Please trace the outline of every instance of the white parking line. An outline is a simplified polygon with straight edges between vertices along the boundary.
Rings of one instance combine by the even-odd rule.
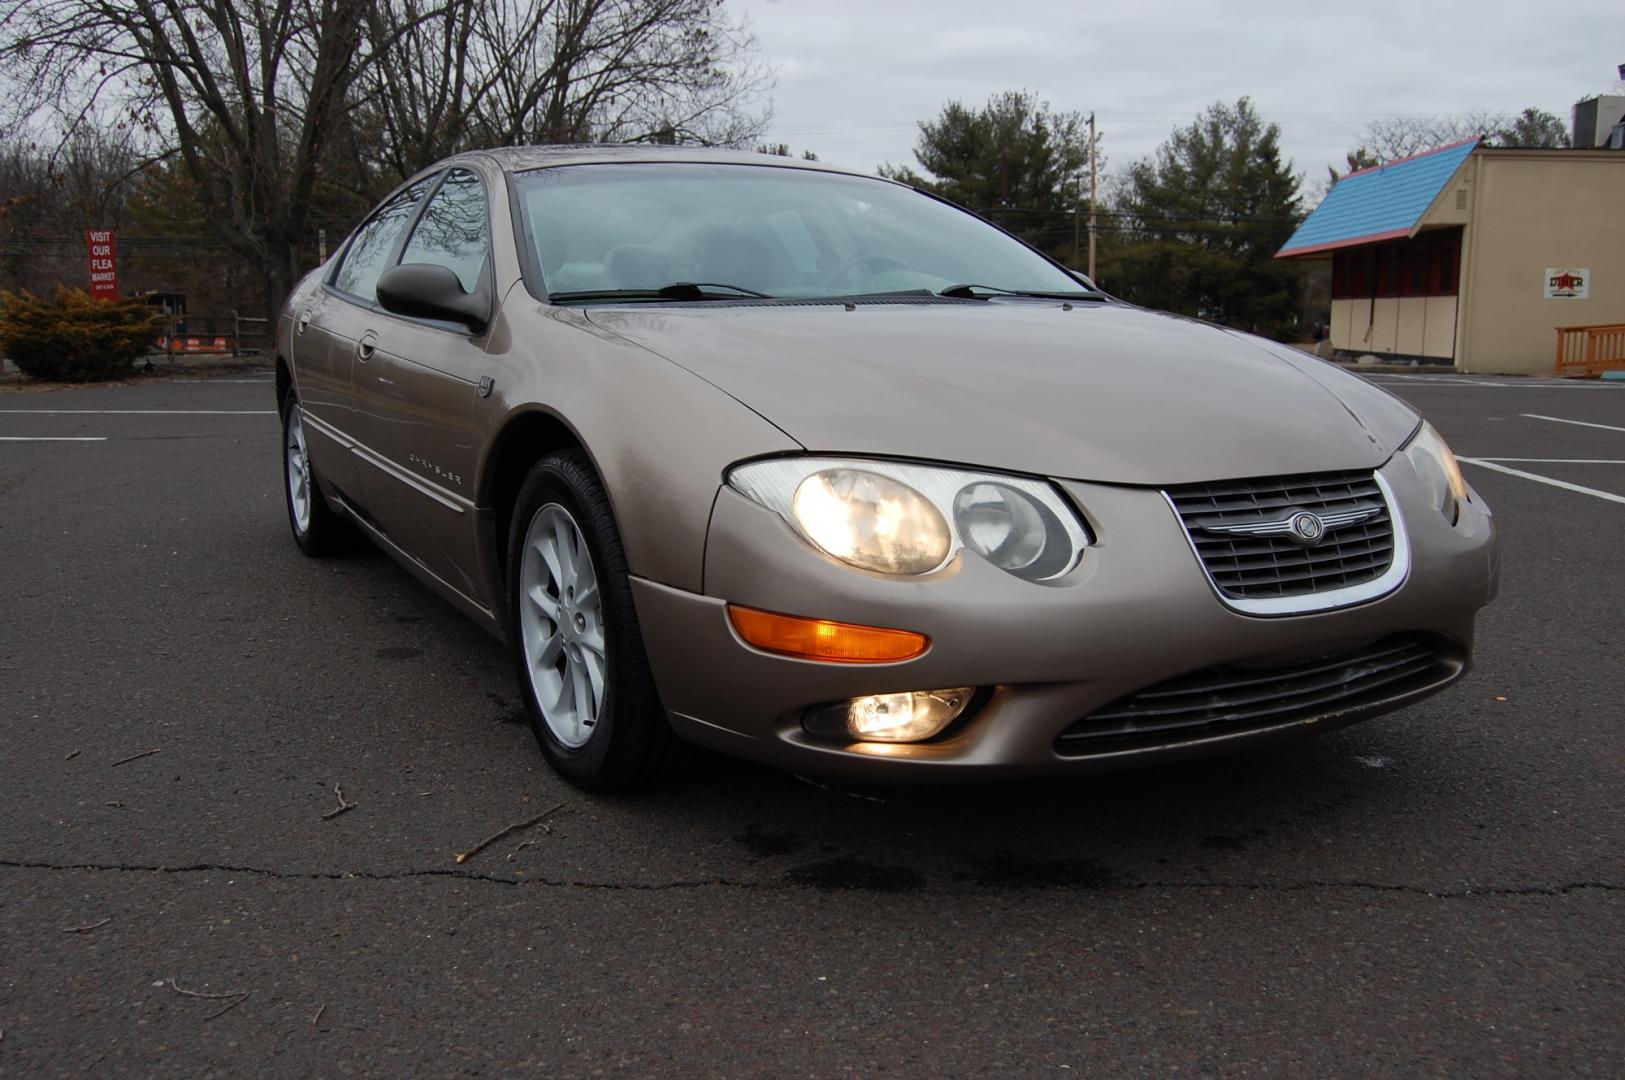
[[[1625,496],[1578,485],[1501,465],[1488,460],[1461,456],[1458,460],[1494,471],[1530,480],[1565,490],[1588,495],[1608,501],[1625,505]]]
[[[1482,462],[1542,463],[1567,464],[1625,465],[1625,459],[1561,459],[1510,457],[1480,457],[1475,460]]]
[[[1368,376],[1374,381],[1384,381],[1400,383],[1423,383],[1462,386],[1484,386],[1495,387],[1503,384],[1497,382],[1461,376],[1441,375],[1434,376],[1424,375],[1383,374]]]
[[[11,436],[0,436],[0,442],[92,442],[107,441],[107,437],[33,437]]]
[[[1569,389],[1618,390],[1625,389],[1625,383],[1571,379],[1566,380],[1550,379],[1472,377],[1459,375],[1412,375],[1400,373],[1374,373],[1362,376],[1372,382],[1402,385],[1417,383],[1463,387],[1514,389]]]
[[[1616,426],[1568,419],[1538,414],[1519,414],[1524,417],[1579,426],[1582,426],[1625,433],[1625,427]]]
[[[0,414],[35,415],[261,415],[276,416],[275,410],[199,410],[165,409],[99,410],[54,410],[32,409],[0,409]]]

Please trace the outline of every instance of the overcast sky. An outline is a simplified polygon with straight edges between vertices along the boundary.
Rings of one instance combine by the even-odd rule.
[[[977,105],[1001,90],[1027,88],[1059,110],[1096,111],[1103,135],[1101,149],[1114,169],[1150,153],[1171,131],[1216,100],[1250,96],[1265,119],[1280,124],[1285,152],[1313,183],[1353,145],[1364,122],[1372,118],[1541,107],[1568,120],[1570,106],[1583,95],[1623,92],[1615,68],[1625,61],[1625,10],[1617,0],[1503,3],[1498,0],[1346,0],[1342,4],[1272,0],[1128,0],[1112,4],[1059,0],[730,0],[731,6],[748,13],[765,61],[778,68],[770,139],[847,167],[872,171],[880,162],[911,163],[918,120],[934,116],[949,98]]]

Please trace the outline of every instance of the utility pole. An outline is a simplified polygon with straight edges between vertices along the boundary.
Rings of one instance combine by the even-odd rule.
[[[1072,258],[1069,267],[1074,270],[1079,266],[1081,251],[1081,214],[1082,192],[1082,179],[1081,173],[1074,176],[1074,229]]]
[[[1089,164],[1090,168],[1090,206],[1088,276],[1091,281],[1096,281],[1097,261],[1097,184],[1096,147],[1097,141],[1095,113],[1092,111],[1089,118],[1090,142]]]

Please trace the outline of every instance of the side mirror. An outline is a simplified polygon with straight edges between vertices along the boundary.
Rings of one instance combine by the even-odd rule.
[[[485,289],[477,289],[474,294],[465,293],[454,271],[442,265],[413,263],[394,266],[384,272],[377,282],[376,293],[380,303],[388,311],[405,316],[440,320],[461,324],[475,333],[483,332],[490,320],[490,301]]]

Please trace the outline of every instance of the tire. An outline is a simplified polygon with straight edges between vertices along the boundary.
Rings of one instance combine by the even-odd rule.
[[[673,734],[656,692],[632,598],[625,554],[604,488],[581,452],[569,451],[551,454],[532,467],[518,493],[509,525],[506,574],[511,654],[536,739],[553,768],[576,786],[592,791],[618,791],[669,777],[689,758],[688,748]]]
[[[290,392],[285,396],[282,409],[282,437],[283,489],[290,527],[296,544],[307,557],[320,558],[352,551],[356,547],[357,537],[354,528],[331,509],[326,500],[310,458],[297,396]]]

